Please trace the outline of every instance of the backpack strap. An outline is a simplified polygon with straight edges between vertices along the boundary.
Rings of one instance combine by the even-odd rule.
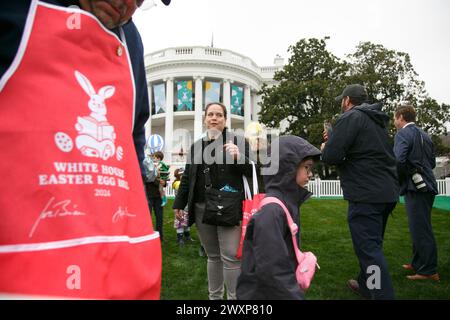
[[[291,233],[296,256],[298,263],[300,263],[302,259],[302,253],[298,247],[297,240],[295,236],[298,232],[298,228],[297,224],[294,223],[290,214],[287,208],[283,202],[277,198],[275,197],[266,197],[261,201],[260,208],[261,208],[265,205],[272,203],[278,204],[278,205],[282,207],[282,208],[285,213]]]
[[[253,190],[253,197],[252,195],[248,181],[246,176],[242,174],[244,190],[245,198],[247,200],[252,200],[255,195],[259,193],[258,186],[258,182],[257,178],[256,167],[254,162],[250,160],[250,162],[252,166],[252,170]]]

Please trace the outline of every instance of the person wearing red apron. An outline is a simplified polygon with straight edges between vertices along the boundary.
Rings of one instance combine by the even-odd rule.
[[[139,166],[132,138],[135,86],[126,43],[103,26],[96,17],[82,10],[57,6],[33,0],[28,15],[20,47],[12,64],[0,80],[0,151],[2,158],[0,167],[0,294],[24,294],[28,295],[102,299],[159,299],[161,279],[161,252],[159,236],[153,229],[143,187]],[[67,20],[75,14],[81,28],[68,29]]]

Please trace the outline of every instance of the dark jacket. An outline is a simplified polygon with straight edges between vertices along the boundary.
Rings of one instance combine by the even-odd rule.
[[[237,299],[292,299],[303,299],[304,295],[296,280],[295,271],[298,264],[296,258],[292,242],[292,238],[283,209],[278,204],[269,204],[253,215],[247,227],[243,250],[241,272],[237,286]],[[284,136],[279,138],[279,168],[277,174],[264,176],[266,196],[273,196],[279,198],[287,207],[295,223],[300,226],[299,219],[299,205],[312,195],[305,189],[296,184],[296,172],[299,164],[305,157],[312,156],[319,157],[320,151],[303,139],[295,136]]]
[[[434,169],[436,165],[434,149],[433,143],[429,136],[421,129],[414,124],[411,124],[399,130],[395,137],[394,152],[397,159],[397,163],[400,183],[400,192],[403,196],[408,191],[418,192],[412,181],[412,175],[415,171],[416,168],[422,176],[428,188],[431,193],[438,194],[437,183],[432,170]]]
[[[198,140],[191,146],[188,156],[188,159],[172,209],[183,209],[188,205],[189,221],[189,225],[195,224],[195,219],[194,200],[199,198],[196,192],[200,193],[204,191],[205,182],[204,173],[206,166],[203,157],[203,153],[205,149],[210,150],[214,149],[219,152],[215,155],[215,161],[209,164],[212,187],[219,190],[227,184],[237,190],[236,196],[240,197],[244,199],[242,174],[251,177],[251,167],[248,161],[248,146],[243,137],[237,136],[225,129],[220,139],[213,141],[208,140],[206,137]],[[232,160],[229,154],[225,152],[223,145],[229,141],[233,141],[239,147],[242,158],[239,162]]]
[[[143,166],[142,162],[144,158],[145,132],[144,124],[146,123],[149,117],[149,103],[144,61],[143,57],[144,51],[142,41],[138,31],[134,24],[131,20],[122,27],[125,35],[131,62],[136,91],[134,113],[134,122],[133,135],[134,143],[142,173],[143,174]],[[0,77],[2,77],[11,64],[17,52],[24,28],[31,0],[15,0],[13,1],[0,1],[0,42]],[[44,2],[59,6],[67,7],[73,5],[80,7],[79,1],[75,0],[41,0]],[[114,32],[119,36],[119,30],[115,28]]]
[[[390,118],[381,110],[382,104],[376,104],[370,105],[365,103],[342,114],[336,123],[322,153],[322,160],[329,164],[337,166],[345,199],[353,202],[380,203],[396,202],[398,200],[399,190],[395,156],[392,147],[389,142],[387,126]]]
[[[160,181],[162,181],[158,178],[151,182],[144,182],[146,193],[146,195],[148,199],[161,198],[160,187]],[[164,187],[168,184],[165,182],[163,186]]]

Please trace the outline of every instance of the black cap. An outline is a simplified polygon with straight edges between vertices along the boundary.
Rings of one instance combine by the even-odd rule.
[[[359,84],[350,84],[352,85],[348,85],[343,91],[342,94],[335,98],[336,101],[339,102],[345,97],[349,96],[348,97],[360,99],[360,100],[365,101],[369,98],[368,97],[367,91],[365,87]]]
[[[170,4],[171,0],[161,0],[166,6]]]

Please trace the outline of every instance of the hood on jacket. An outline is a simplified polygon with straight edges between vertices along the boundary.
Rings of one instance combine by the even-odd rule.
[[[383,128],[389,127],[388,126],[390,119],[388,115],[384,112],[383,113],[382,108],[383,104],[379,102],[378,103],[370,104],[364,103],[360,105],[353,108],[353,109],[361,111],[368,115],[370,118],[374,120],[377,124]]]
[[[273,175],[264,175],[263,177],[265,185],[266,194],[271,195],[275,195],[284,201],[291,213],[298,212],[298,206],[312,194],[304,188],[297,185],[296,180],[296,173],[298,166],[303,159],[307,157],[313,157],[318,158],[321,154],[320,150],[315,147],[305,140],[297,136],[281,136],[281,137],[272,142],[272,146],[277,143],[279,147],[279,154],[277,155],[272,154],[272,161],[276,161],[276,157],[278,156],[279,165],[278,172]]]

